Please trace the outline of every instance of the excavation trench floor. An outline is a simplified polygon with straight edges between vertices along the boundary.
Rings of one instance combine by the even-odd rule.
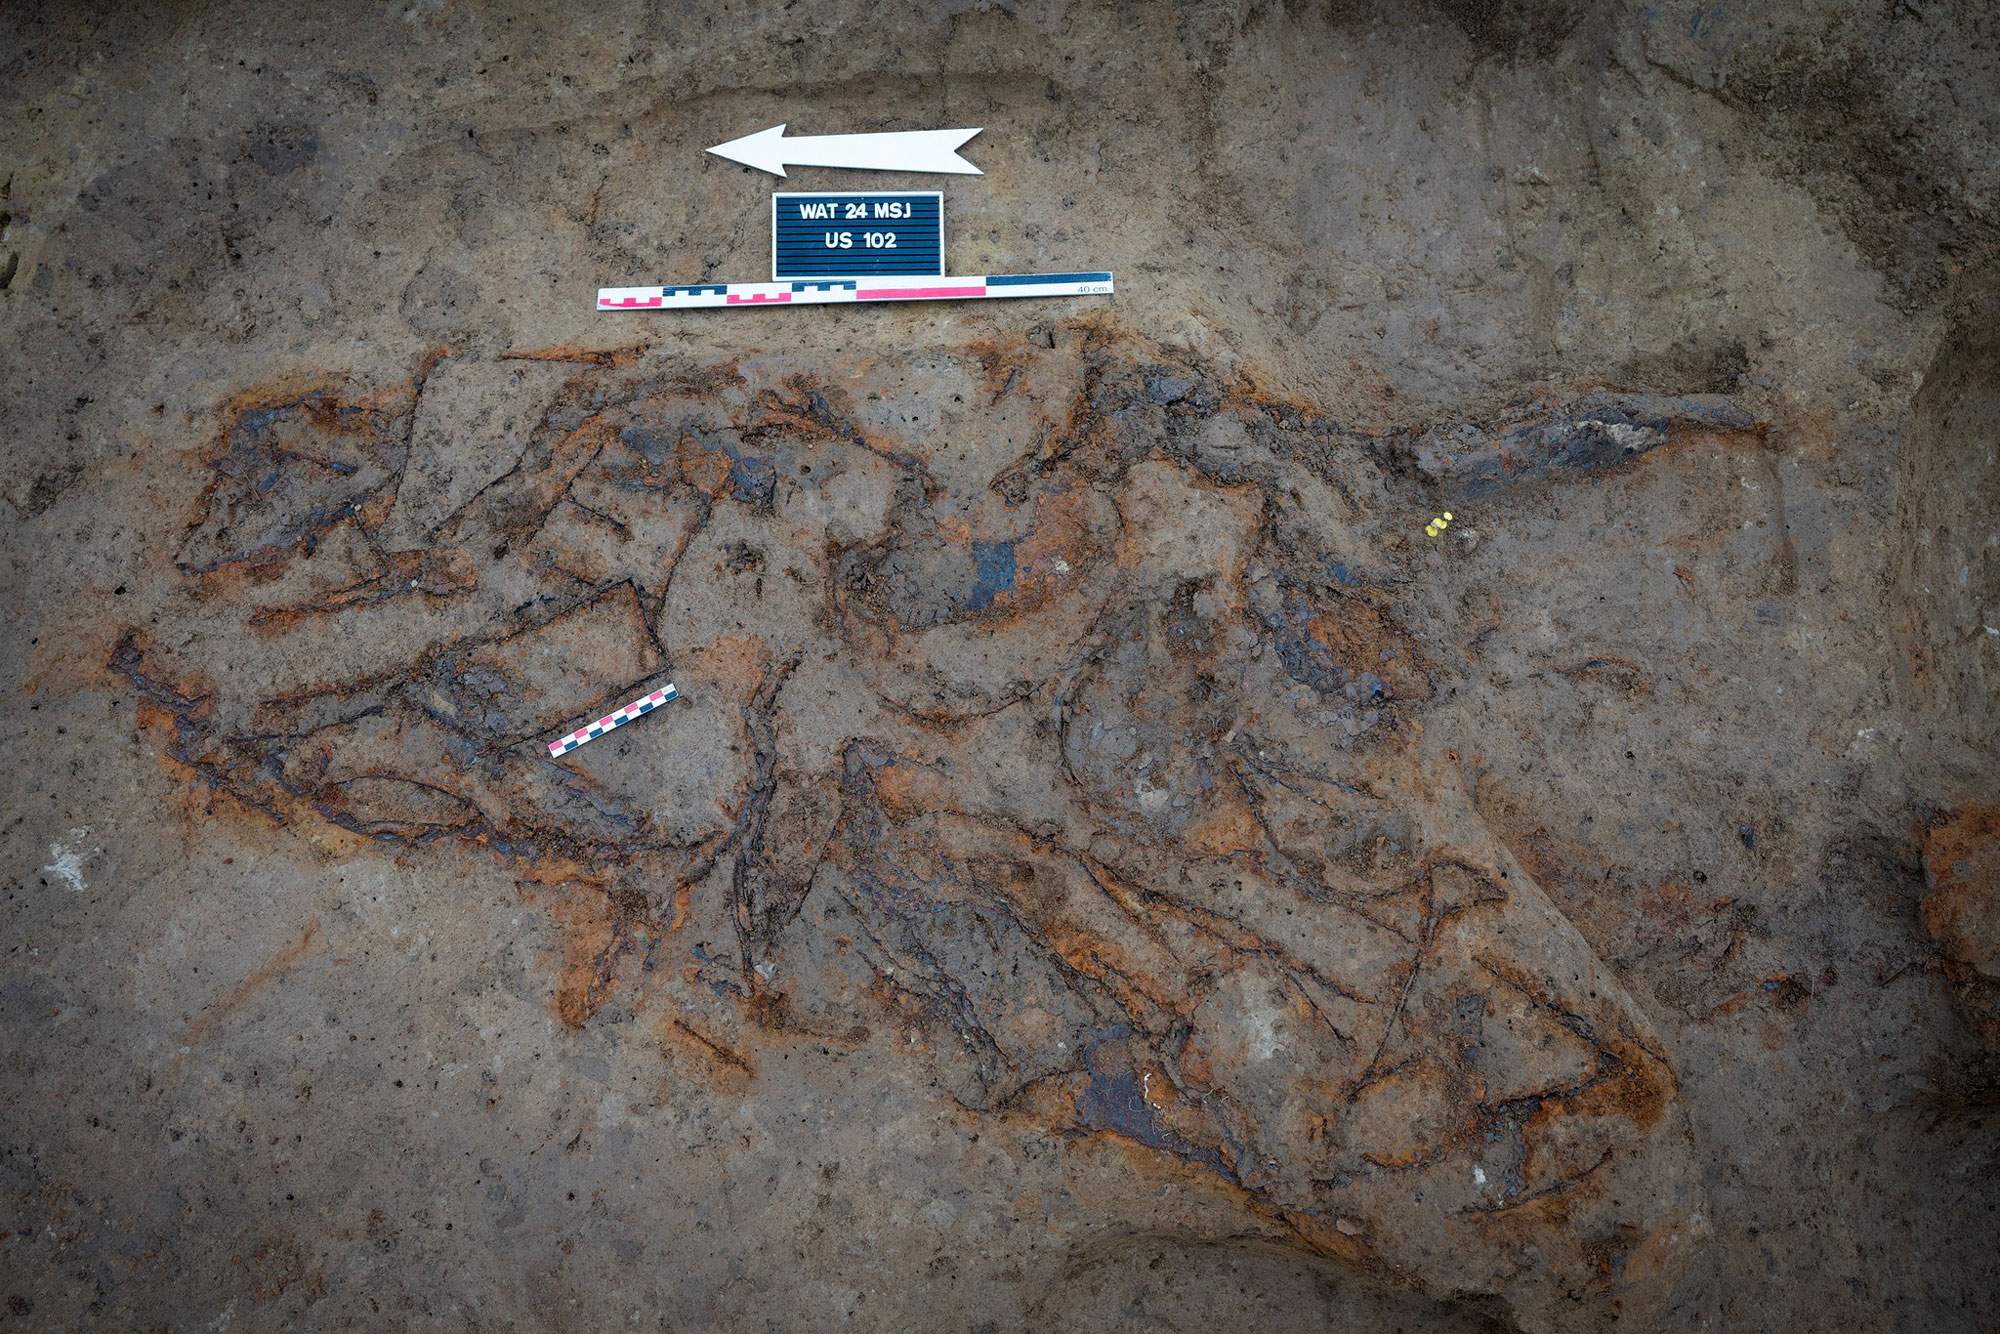
[[[1993,782],[2000,602],[2000,342],[1993,337],[1994,30],[1981,12],[1449,5],[1404,11],[964,4],[888,18],[853,6],[594,16],[428,2],[312,19],[249,3],[118,21],[56,6],[11,14],[0,198],[5,942],[0,978],[0,1281],[9,1314],[35,1326],[1226,1329],[1972,1328],[1993,1321],[2000,1148],[2000,819]],[[771,181],[699,150],[782,119],[804,132],[981,124],[978,176],[944,183],[954,272],[1115,270],[1116,296],[953,305],[597,315],[596,286],[763,278]],[[678,698],[559,757],[548,743],[672,682]],[[780,188],[851,188],[842,172],[804,169]]]

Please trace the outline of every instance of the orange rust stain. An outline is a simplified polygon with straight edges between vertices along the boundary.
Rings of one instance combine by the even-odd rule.
[[[1703,911],[1713,913],[1728,900],[1717,901],[1698,897],[1692,886],[1683,882],[1671,881],[1662,884],[1647,892],[1641,900],[1640,911],[1648,919],[1669,929],[1676,929],[1694,922]]]
[[[966,343],[966,351],[977,360],[981,368],[982,388],[987,395],[989,406],[998,402],[1022,373],[1028,370],[1038,349],[1033,349],[1022,340],[1004,345],[996,340],[982,339]]]
[[[1603,683],[1629,694],[1650,694],[1653,687],[1652,674],[1643,666],[1628,659],[1607,655],[1595,655],[1557,669],[1558,673],[1573,682]]]
[[[1148,1066],[1140,1071],[1142,1098],[1155,1111],[1169,1112],[1181,1102],[1179,1091],[1163,1070],[1156,1066]]]
[[[479,585],[479,568],[471,554],[461,548],[448,551],[428,553],[424,559],[417,575],[421,591],[436,596],[473,590]]]
[[[1618,1060],[1617,1074],[1591,1083],[1571,1094],[1546,1098],[1522,1126],[1526,1176],[1532,1181],[1560,1180],[1571,1175],[1579,1182],[1596,1169],[1582,1159],[1595,1155],[1598,1166],[1610,1152],[1605,1132],[1591,1130],[1584,1122],[1619,1117],[1642,1131],[1660,1122],[1676,1092],[1673,1076],[1664,1063],[1633,1041],[1620,1039],[1605,1043],[1606,1050]]]
[[[1746,989],[1739,989],[1729,995],[1701,1015],[1704,1022],[1718,1018],[1730,1016],[1746,1008],[1752,997],[1752,993]]]
[[[674,455],[675,465],[684,480],[711,500],[720,495],[728,484],[735,463],[725,451],[703,449],[691,434],[682,434],[676,445]]]
[[[278,637],[313,616],[334,614],[350,606],[364,603],[380,595],[385,587],[407,582],[419,567],[419,561],[407,552],[390,556],[387,570],[303,603],[291,605],[260,605],[249,614],[248,623],[262,637]],[[256,577],[249,582],[268,582],[266,577]],[[219,575],[233,568],[226,566],[214,573]],[[214,576],[202,576],[205,581]]]
[[[1196,1091],[1205,1093],[1214,1090],[1216,1078],[1209,1056],[1194,1045],[1194,1038],[1191,1034],[1182,1047],[1177,1064],[1182,1080]]]
[[[1221,1176],[1209,1166],[1145,1144],[1118,1133],[1084,1128],[1077,1114],[1076,1099],[1087,1084],[1086,1078],[1072,1073],[1035,1080],[997,1113],[962,1112],[966,1117],[983,1120],[990,1117],[1045,1133],[1054,1128],[1069,1135],[1069,1152],[1086,1155],[1118,1152],[1137,1173],[1158,1182],[1205,1191],[1288,1231],[1313,1250],[1359,1265],[1374,1263],[1373,1249],[1355,1232],[1342,1231],[1336,1223],[1278,1205]],[[1040,1194],[1024,1194],[1020,1199],[1024,1213],[1040,1208]]]
[[[1092,494],[1084,488],[1076,487],[1066,490],[1045,492],[1037,503],[1034,528],[1015,546],[1017,581],[1015,589],[998,595],[994,601],[1013,610],[1025,610],[1040,604],[1076,582],[1084,568],[1102,554],[1092,539],[1088,520]]]
[[[420,361],[416,374],[374,393],[350,393],[350,382],[343,376],[326,372],[284,373],[238,392],[220,405],[219,416],[233,421],[250,412],[298,406],[317,430],[341,434],[360,434],[372,431],[375,424],[344,410],[352,407],[392,413],[405,406],[415,393],[417,383],[424,378],[449,354],[449,348],[435,348]],[[229,433],[225,430],[213,441],[188,451],[193,458],[223,447]]]
[[[1329,650],[1335,661],[1353,671],[1371,671],[1387,683],[1400,698],[1422,695],[1428,684],[1418,662],[1415,647],[1384,613],[1359,597],[1338,596],[1335,604],[1309,619],[1309,632]],[[1393,658],[1382,660],[1383,651],[1393,652]]]
[[[531,863],[525,872],[517,876],[515,881],[517,890],[528,891],[530,886],[562,886],[578,883],[601,891],[609,885],[611,876],[609,871],[587,867],[582,863],[569,858],[551,855]]]
[[[379,527],[388,517],[396,502],[396,494],[394,488],[386,488],[362,498],[355,511],[352,521],[365,530],[371,531]]]
[[[616,349],[591,349],[572,344],[559,344],[535,349],[511,349],[501,354],[499,360],[520,360],[554,362],[566,362],[612,369],[620,368],[637,360],[645,349],[636,346]]]
[[[1622,1116],[1641,1129],[1649,1129],[1661,1120],[1677,1092],[1675,1079],[1665,1063],[1630,1039],[1614,1039],[1603,1044],[1621,1063],[1618,1077],[1592,1085],[1566,1100],[1570,1114],[1595,1117]]]
[[[143,631],[134,631],[127,636],[136,651],[148,677],[187,700],[195,701],[196,707],[191,712],[197,715],[219,691],[212,678],[197,672],[171,679],[153,670],[154,643],[151,635]],[[102,669],[103,676],[120,692],[132,691],[134,683],[118,671],[114,657],[107,657]],[[171,718],[174,714],[161,705],[153,705],[164,717]]]
[[[623,935],[607,913],[602,920],[573,923],[566,932],[563,961],[555,992],[555,1007],[559,1019],[570,1029],[580,1029],[609,998],[613,990],[615,969]]]
[[[694,1064],[720,1092],[735,1094],[743,1093],[756,1075],[755,1067],[747,1057],[725,1042],[699,1029],[677,1014],[663,1014],[655,1024],[655,1035],[663,1054],[691,1059]]]
[[[1093,858],[1085,859],[1102,891],[1130,918],[1143,923],[1148,917],[1148,905],[1141,892],[1104,864]],[[1188,920],[1185,913],[1174,913],[1180,920]]]
[[[540,890],[551,890],[546,909],[561,934],[561,961],[558,968],[554,1000],[556,1014],[567,1028],[580,1029],[617,990],[617,968],[624,955],[635,946],[635,935],[654,926],[639,895],[614,891],[614,871],[587,867],[564,857],[550,856],[531,864],[526,874],[515,879],[516,891],[531,901],[542,901]]]
[[[1622,1032],[1597,1040],[1600,1067],[1616,1071],[1572,1093],[1545,1099],[1527,1125],[1547,1125],[1563,1117],[1623,1117],[1642,1130],[1658,1124],[1677,1092],[1677,1082],[1665,1061],[1637,1040]],[[1480,958],[1481,966],[1539,1005],[1560,1010],[1558,998],[1526,971],[1489,958]]]
[[[712,686],[727,699],[747,700],[755,693],[768,671],[771,656],[769,647],[760,636],[750,633],[732,633],[718,637],[708,645],[685,654],[684,667],[677,669],[676,675],[685,696],[689,682]]]
[[[574,429],[551,442],[550,450],[554,466],[550,474],[551,483],[558,488],[566,486],[603,450],[619,443],[620,428],[606,413],[597,413],[580,422]]]
[[[878,455],[887,456],[883,448],[855,430],[851,406],[839,389],[804,376],[793,376],[786,381],[783,392],[768,390],[757,397],[758,426],[762,431],[785,434],[807,442],[845,438]],[[877,363],[871,359],[854,363],[850,379],[865,379]],[[920,462],[927,460],[927,452],[916,444],[906,444],[907,456]]]
[[[1482,1221],[1538,1224],[1547,1229],[1562,1229],[1569,1224],[1575,1202],[1571,1188],[1561,1188],[1523,1198],[1495,1209],[1474,1215]],[[1583,1190],[1594,1189],[1586,1176],[1578,1182],[1576,1188]]]
[[[913,799],[919,773],[915,766],[891,762],[875,771],[874,779],[877,796],[892,819],[903,820],[922,814],[922,807]]]
[[[1145,927],[1162,919],[1177,921],[1194,929],[1221,951],[1245,951],[1282,960],[1288,968],[1297,966],[1296,960],[1281,946],[1237,925],[1216,913],[1160,895],[1150,895],[1134,887],[1132,881],[1095,858],[1084,856],[1082,860],[1104,891],[1135,921]],[[1190,1001],[1182,1001],[1182,1009],[1188,1008]]]
[[[280,374],[242,390],[225,400],[220,409],[221,415],[231,418],[239,417],[246,412],[283,407],[294,402],[323,403],[330,398],[338,404],[337,392],[346,386],[345,377],[326,372],[301,371]],[[342,429],[345,425],[338,410],[328,407],[313,415],[315,423],[327,429]],[[391,398],[400,397],[403,391],[400,387]]]
[[[115,681],[120,694],[130,689],[130,683],[107,669],[111,648],[91,645],[65,650],[47,643],[48,636],[43,636],[45,643],[33,652],[39,671],[17,689],[21,695],[34,695],[45,688],[61,694],[71,694],[100,683],[108,676]]]
[[[1287,1231],[1312,1250],[1356,1265],[1369,1266],[1376,1259],[1372,1248],[1359,1236],[1339,1229],[1338,1223],[1279,1205],[1218,1175],[1212,1168],[1144,1144],[1114,1132],[1094,1131],[1077,1134],[1076,1149],[1119,1152],[1138,1174],[1164,1184],[1201,1189]],[[1024,1121],[1043,1129],[1063,1122],[1044,1120],[1034,1115],[1024,1116],[1011,1110],[1003,1114],[1009,1121]]]
[[[1375,1260],[1374,1250],[1360,1237],[1341,1230],[1338,1224],[1296,1210],[1271,1207],[1260,1202],[1252,1207],[1255,1212],[1273,1215],[1312,1249],[1355,1266],[1367,1267]]]
[[[1616,956],[1611,944],[1626,937],[1635,927],[1634,916],[1615,896],[1597,892],[1597,880],[1589,868],[1603,864],[1583,850],[1565,842],[1544,825],[1534,824],[1510,803],[1494,803],[1482,800],[1480,808],[1520,865],[1603,954]],[[1661,902],[1669,911],[1676,903],[1676,897],[1669,890]]]
[[[1428,1151],[1428,1146],[1422,1143],[1411,1143],[1395,1149],[1366,1150],[1360,1156],[1366,1161],[1377,1166],[1394,1169],[1411,1167],[1423,1161]]]
[[[1317,1012],[1303,991],[1296,991],[1290,994],[1289,1007],[1296,1018],[1303,1023],[1310,1023],[1316,1016]]]
[[[1215,813],[1187,827],[1182,837],[1188,851],[1198,856],[1224,856],[1261,850],[1265,842],[1263,831],[1247,804],[1232,801],[1221,806]]]
[[[437,366],[450,356],[452,351],[449,345],[439,344],[427,350],[419,362],[416,372],[408,386],[413,388],[416,382],[427,379]]]
[[[306,925],[298,941],[279,950],[246,977],[226,996],[212,1003],[190,1026],[184,1035],[182,1045],[192,1046],[211,1028],[229,1018],[257,993],[287,972],[313,948],[321,930],[320,919],[312,918]]]
[[[1235,376],[1225,387],[1225,402],[1231,406],[1247,408],[1263,413],[1284,411],[1310,417],[1319,415],[1319,406],[1309,400],[1290,394],[1261,380],[1255,368],[1246,368]]]
[[[2000,981],[2000,807],[1965,806],[1927,830],[1922,855],[1928,891],[1920,904],[1924,925],[1957,973],[1975,972]]]
[[[188,590],[194,600],[201,603],[229,603],[248,596],[260,587],[275,582],[284,575],[286,566],[299,555],[295,548],[283,547],[250,554],[244,558],[192,576],[192,582]]]
[[[667,929],[670,934],[679,932],[686,922],[691,908],[694,885],[684,881],[676,890],[673,899],[673,916]]]
[[[304,1282],[303,1294],[308,1303],[319,1300],[327,1292],[327,1279],[323,1270],[309,1268],[301,1251],[289,1233],[285,1232],[266,1240],[246,1257],[232,1257],[231,1265],[246,1271],[253,1299],[261,1303],[274,1301],[295,1285]]]
[[[1146,1015],[1142,999],[1173,1014],[1187,1007],[1190,998],[1139,971],[1117,944],[1059,917],[1041,924],[1049,946],[1078,972],[1103,985],[1121,1007],[1136,1020]]]
[[[801,379],[796,378],[786,386],[800,393],[798,399],[788,399],[776,390],[767,390],[758,398],[759,422],[768,429],[808,438],[824,437],[827,433],[827,426],[811,411]]]
[[[215,747],[194,755],[175,754],[181,722],[202,719],[217,690],[210,679],[196,672],[177,679],[151,672],[145,658],[152,646],[144,634],[131,634],[128,640],[139,653],[145,685],[133,681],[117,670],[115,653],[105,664],[105,673],[120,694],[133,698],[136,726],[143,731],[167,733],[170,743],[159,746],[158,761],[161,771],[181,785],[181,802],[189,836],[217,814],[217,807],[253,818],[261,827],[284,826],[302,818],[307,843],[320,853],[340,860],[351,856],[368,843],[367,838],[325,823],[305,801],[285,791],[268,792],[268,805],[260,805],[231,786],[217,786],[217,776],[230,768],[230,756]],[[158,697],[162,693],[179,697],[172,704]]]

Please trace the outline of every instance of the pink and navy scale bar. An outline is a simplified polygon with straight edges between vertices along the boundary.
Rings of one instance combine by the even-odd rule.
[[[1109,271],[972,277],[883,277],[600,289],[597,302],[599,310],[680,309],[886,301],[1099,295],[1113,293],[1113,275]]]
[[[678,697],[673,683],[638,699],[547,746],[552,758],[556,758]]]

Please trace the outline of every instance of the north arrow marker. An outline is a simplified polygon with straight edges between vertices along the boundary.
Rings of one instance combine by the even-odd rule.
[[[707,152],[785,178],[787,165],[850,168],[946,174],[984,174],[981,170],[954,151],[979,132],[981,128],[784,137],[785,124],[708,148]]]

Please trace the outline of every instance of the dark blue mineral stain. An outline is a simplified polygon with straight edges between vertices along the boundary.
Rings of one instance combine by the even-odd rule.
[[[1161,1147],[1162,1133],[1156,1125],[1144,1096],[1144,1083],[1140,1075],[1130,1072],[1107,1074],[1093,1071],[1089,1082],[1076,1099],[1078,1118],[1094,1129],[1109,1130],[1139,1141]]]
[[[1506,487],[1558,475],[1606,471],[1621,466],[1667,442],[1676,425],[1715,430],[1745,431],[1756,428],[1754,416],[1730,400],[1705,395],[1593,394],[1579,400],[1572,411],[1538,415],[1503,432],[1490,433],[1466,424],[1438,434],[1420,452],[1419,467],[1446,479],[1451,495],[1469,499],[1488,496]]]
[[[704,449],[721,449],[731,460],[730,483],[732,499],[767,510],[773,501],[777,476],[776,462],[771,456],[747,454],[728,434],[692,431]],[[619,435],[622,443],[645,458],[650,465],[658,468],[668,462],[680,433],[635,424],[624,428]],[[634,482],[633,486],[643,489],[644,482]]]
[[[1310,633],[1313,609],[1300,588],[1288,578],[1282,581],[1281,608],[1263,618],[1273,645],[1289,677],[1327,697],[1341,693],[1349,680],[1349,672],[1336,662],[1330,649]]]
[[[989,610],[999,594],[1012,591],[1016,585],[1016,565],[1015,546],[1019,539],[1001,542],[974,542],[971,547],[975,573],[974,585],[966,604],[969,609],[979,611]]]
[[[1144,1050],[1128,1046],[1129,1029],[1119,1024],[1085,1046],[1083,1053],[1088,1082],[1077,1095],[1075,1105],[1078,1122],[1093,1130],[1108,1131],[1214,1170],[1225,1179],[1234,1182],[1239,1178],[1229,1159],[1215,1148],[1190,1143],[1162,1125],[1147,1099],[1145,1076],[1131,1068],[1134,1055],[1145,1059]]]
[[[1176,403],[1188,397],[1194,387],[1192,381],[1157,368],[1144,376],[1144,395],[1153,402],[1164,404]]]
[[[669,460],[673,442],[663,433],[640,426],[629,426],[621,432],[621,442],[645,458],[649,464],[656,467],[662,466]]]
[[[734,498],[740,502],[766,508],[772,503],[776,480],[776,465],[770,457],[745,455],[733,448],[728,448],[732,459],[731,480]]]

